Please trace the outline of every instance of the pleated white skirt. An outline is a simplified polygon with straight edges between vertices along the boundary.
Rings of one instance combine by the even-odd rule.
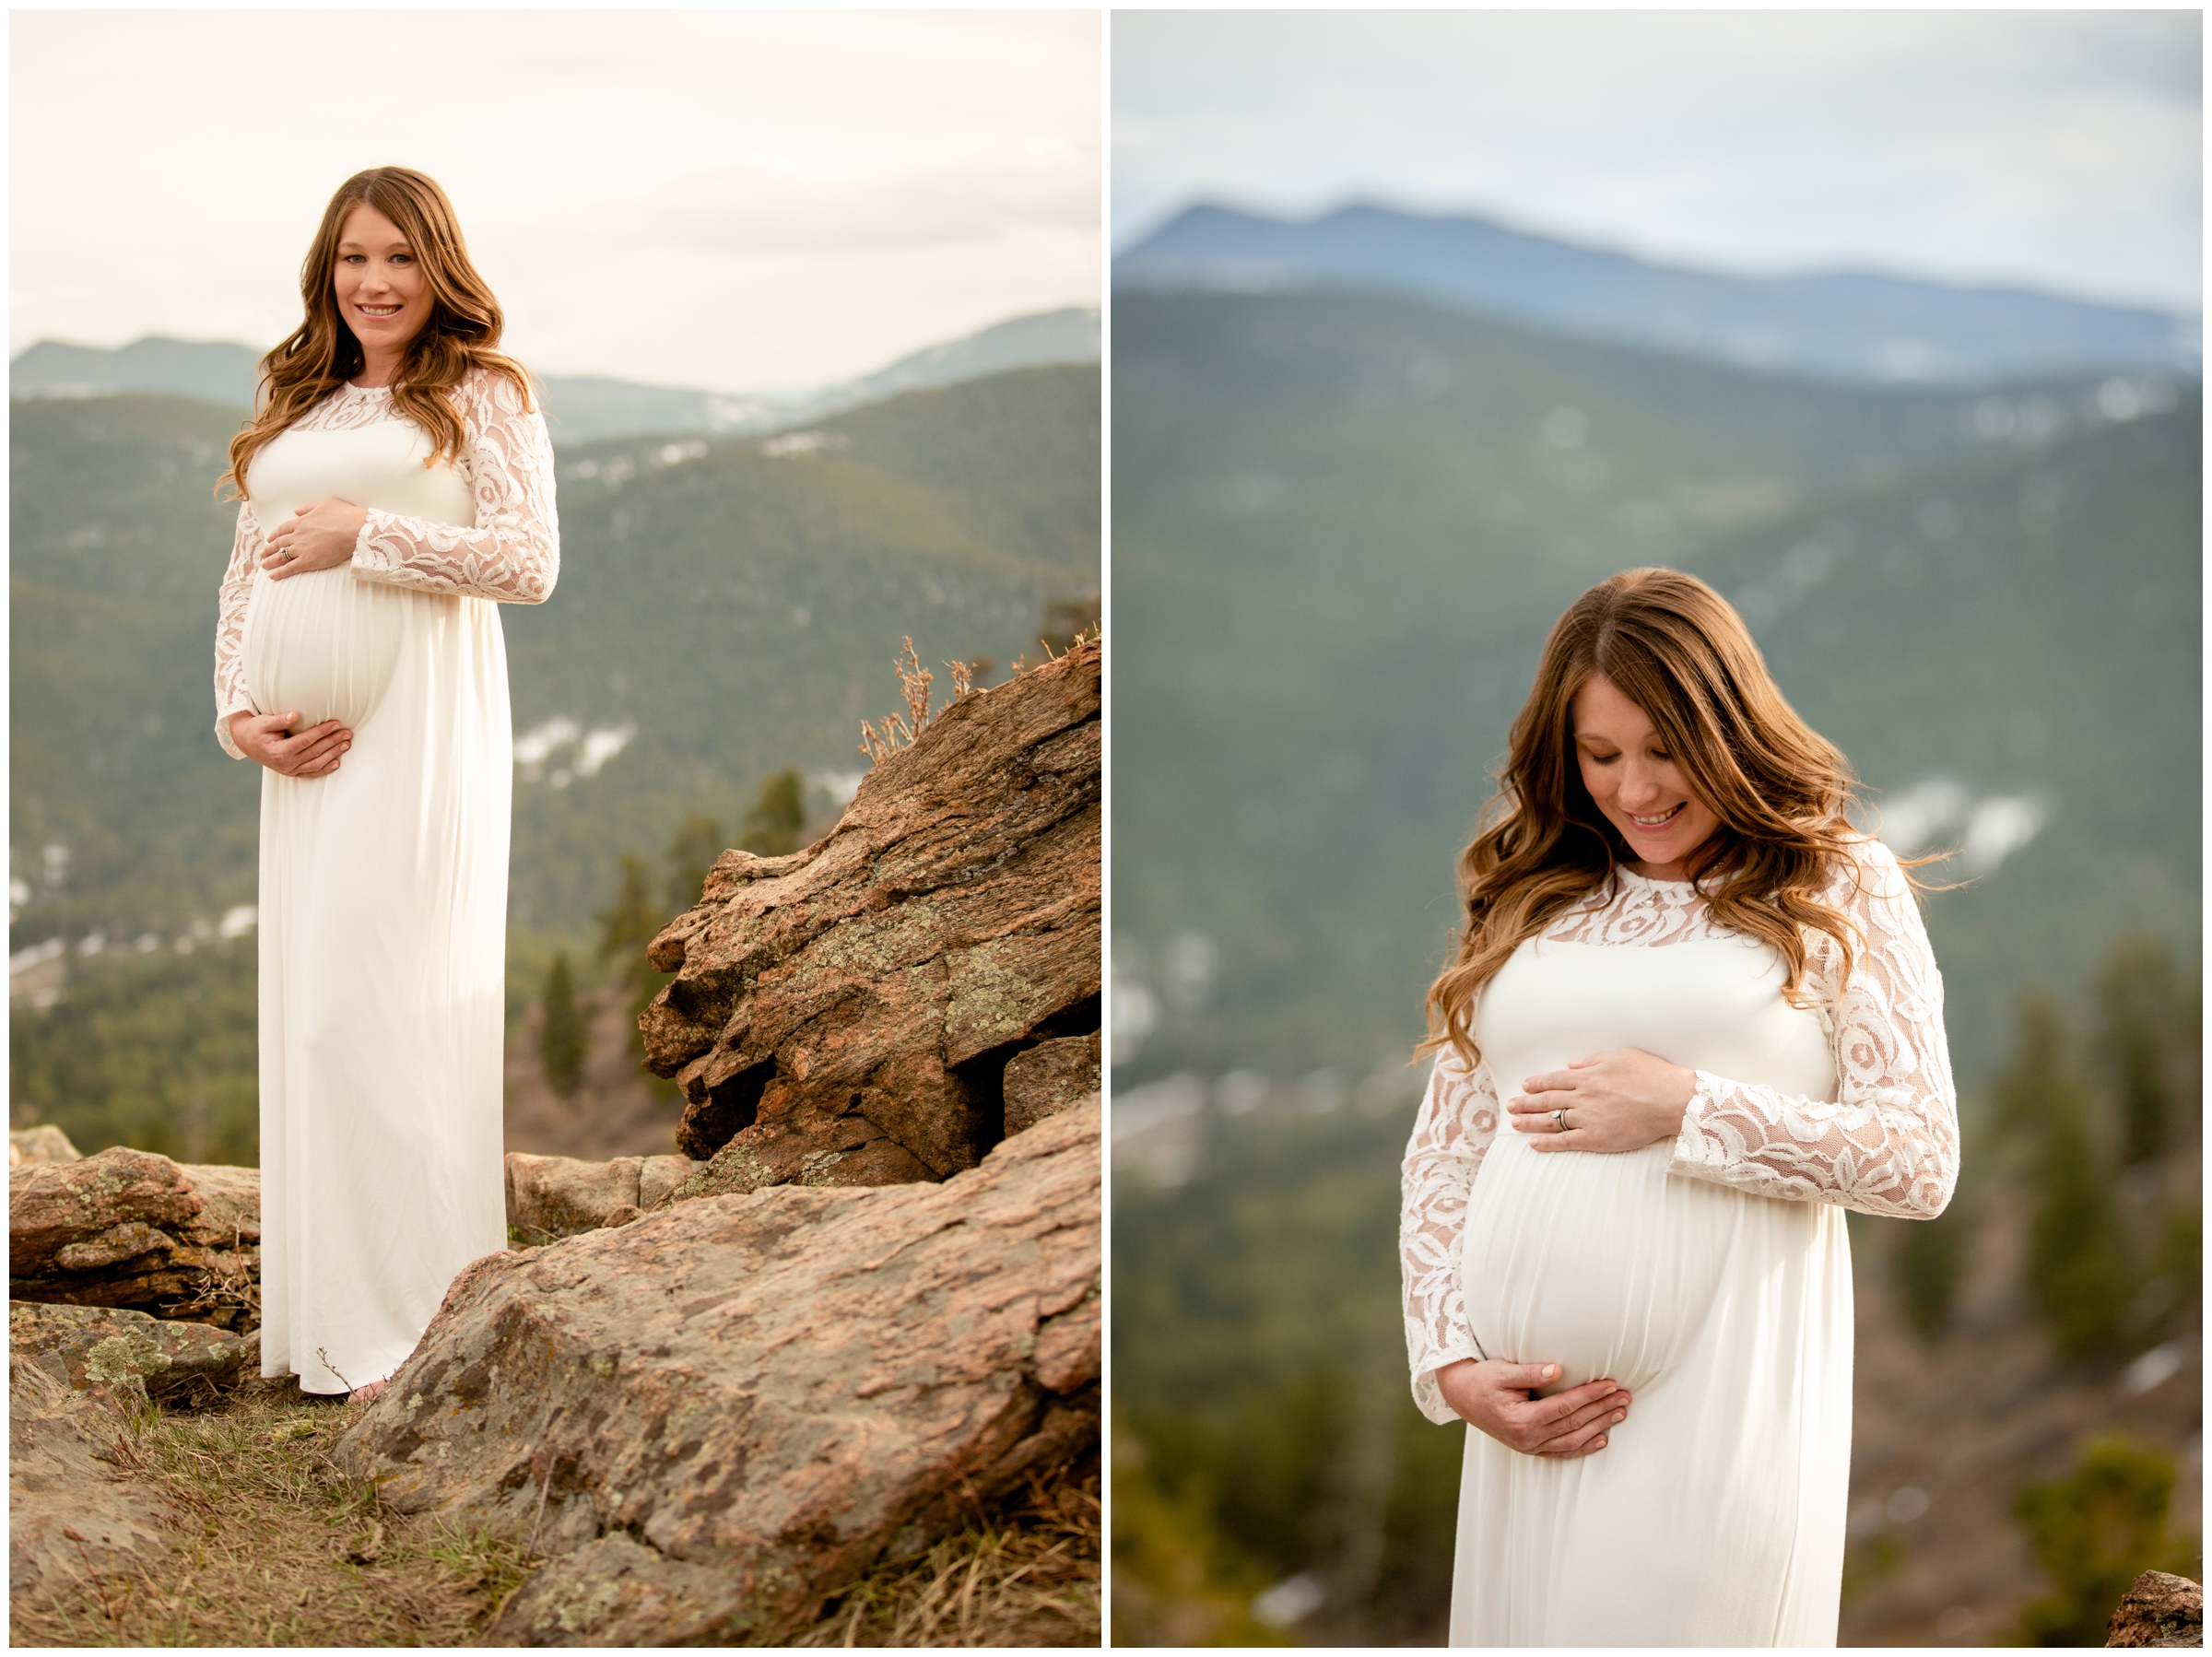
[[[305,1391],[335,1393],[390,1375],[410,1352],[462,1266],[505,1245],[501,1162],[501,1071],[506,888],[512,759],[506,666],[497,606],[482,599],[420,593],[358,579],[345,567],[274,582],[256,572],[243,645],[247,691],[258,709],[347,721],[355,741],[335,774],[300,780],[264,770],[260,852],[260,1106],[263,1221],[262,1373],[298,1375]]]
[[[1593,1456],[1563,1461],[1526,1456],[1467,1428],[1449,1637],[1455,1646],[1833,1646],[1836,1638],[1849,1469],[1853,1328],[1850,1259],[1842,1213],[1828,1205],[1774,1200],[1667,1172],[1670,1145],[1624,1154],[1539,1153],[1510,1127],[1500,1133],[1478,1173],[1461,1270],[1471,1327],[1488,1357],[1563,1366],[1552,1393],[1607,1375],[1631,1391],[1629,1418]]]

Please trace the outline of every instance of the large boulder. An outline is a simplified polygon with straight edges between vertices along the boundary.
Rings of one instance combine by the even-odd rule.
[[[259,1357],[258,1342],[208,1324],[159,1319],[124,1308],[10,1301],[10,1356],[34,1365],[76,1393],[88,1393],[103,1385],[116,1392],[142,1391],[153,1399],[203,1399],[253,1373]]]
[[[159,1155],[117,1146],[75,1161],[29,1162],[10,1168],[10,1295],[16,1300],[139,1309],[160,1316],[184,1318],[241,1331],[258,1324],[259,1179],[258,1169],[177,1164]]]
[[[97,1576],[145,1569],[166,1554],[160,1498],[150,1488],[126,1480],[110,1459],[125,1426],[117,1392],[102,1384],[77,1391],[31,1357],[11,1351],[9,1376],[10,1436],[8,1529],[10,1602],[19,1604],[50,1599]]]
[[[394,1505],[528,1539],[549,1559],[508,1603],[486,1638],[493,1644],[666,1644],[771,1641],[817,1616],[823,1600],[878,1560],[918,1555],[976,1510],[1097,1450],[1100,1370],[1100,1106],[1096,1099],[1055,1115],[946,1181],[864,1190],[785,1186],[675,1204],[627,1225],[474,1263],[456,1282],[416,1352],[340,1440],[334,1453]]]
[[[2154,1570],[2140,1573],[2115,1609],[2109,1625],[2107,1647],[2201,1647],[2203,1643],[2203,1590],[2201,1584],[2182,1576]]]
[[[630,1157],[602,1162],[511,1151],[505,1159],[507,1224],[528,1241],[544,1241],[625,1221],[658,1205],[687,1180],[699,1165],[682,1156]]]
[[[1032,1048],[1100,1028],[1100,650],[1092,640],[999,686],[956,699],[907,747],[878,761],[831,834],[803,852],[773,859],[725,851],[706,879],[699,903],[653,940],[651,964],[677,975],[641,1017],[649,1067],[679,1082],[688,1099],[677,1143],[688,1157],[712,1161],[682,1188],[683,1196],[745,1192],[773,1184],[872,1185],[938,1180],[974,1166],[1007,1132],[1009,1064]]]

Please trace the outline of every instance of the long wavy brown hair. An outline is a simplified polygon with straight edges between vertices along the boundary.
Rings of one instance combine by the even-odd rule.
[[[434,180],[409,168],[380,166],[347,178],[330,200],[300,270],[304,320],[296,331],[262,358],[255,414],[229,445],[229,469],[218,483],[243,490],[252,457],[303,414],[365,368],[365,353],[336,303],[333,275],[347,218],[364,204],[381,213],[402,231],[423,276],[431,305],[430,316],[410,342],[393,386],[394,405],[430,434],[433,449],[424,464],[457,458],[466,434],[452,394],[471,369],[483,368],[510,379],[531,405],[531,385],[525,370],[496,349],[503,331],[503,312],[470,258],[451,202]]]
[[[1635,854],[1600,811],[1583,781],[1572,726],[1573,699],[1594,676],[1602,676],[1644,711],[1688,784],[1722,825],[1702,849],[1693,882],[1720,925],[1771,944],[1787,965],[1786,996],[1801,1005],[1808,927],[1830,934],[1842,949],[1846,974],[1855,958],[1857,928],[1819,896],[1839,871],[1857,872],[1848,844],[1860,837],[1845,816],[1856,781],[1842,753],[1806,725],[1783,699],[1741,617],[1719,593],[1691,575],[1652,567],[1618,573],[1583,593],[1550,630],[1531,694],[1512,727],[1508,759],[1457,867],[1464,926],[1428,997],[1430,1033],[1419,1052],[1450,1045],[1472,1066],[1480,1057],[1470,1030],[1476,996],[1519,946],[1570,907],[1601,890]]]

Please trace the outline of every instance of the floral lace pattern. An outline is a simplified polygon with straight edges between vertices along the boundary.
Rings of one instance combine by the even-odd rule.
[[[248,499],[241,499],[231,555],[219,590],[214,677],[218,713],[215,730],[223,750],[235,759],[245,758],[230,734],[229,720],[238,711],[253,711],[252,700],[244,692],[243,636],[255,561],[265,542]]]
[[[1406,1337],[1416,1403],[1430,1420],[1445,1424],[1456,1418],[1441,1395],[1434,1371],[1458,1359],[1481,1357],[1465,1312],[1459,1264],[1468,1202],[1477,1171],[1497,1132],[1503,1109],[1486,1064],[1469,1069],[1455,1050],[1448,1048],[1438,1054],[1402,1167],[1403,1201],[1399,1233]]]
[[[477,370],[464,379],[457,398],[466,429],[460,470],[471,486],[477,523],[467,530],[371,510],[357,543],[353,565],[358,575],[426,592],[469,594],[506,602],[538,603],[549,596],[558,576],[559,552],[552,446],[542,415],[526,407],[520,391],[505,377]]]
[[[1863,941],[1848,981],[1842,981],[1842,950],[1825,933],[1808,932],[1805,990],[1828,1035],[1838,1078],[1836,1100],[1802,1099],[1700,1072],[1675,1143],[1670,1172],[1726,1184],[1763,1197],[1829,1203],[1867,1213],[1932,1219],[1947,1205],[1959,1170],[1955,1096],[1942,1017],[1942,984],[1915,901],[1891,852],[1871,840],[1859,844],[1856,870],[1841,872],[1822,896],[1857,926]],[[1459,1358],[1481,1356],[1467,1325],[1459,1280],[1459,1252],[1473,1179],[1498,1129],[1502,1104],[1485,1065],[1470,1069],[1448,1048],[1436,1062],[1404,1160],[1400,1237],[1406,1326],[1416,1402],[1436,1422],[1454,1420],[1435,1383],[1434,1370]],[[1731,935],[1714,923],[1693,887],[1623,875],[1611,890],[1558,918],[1543,934],[1547,941],[1642,947]]]

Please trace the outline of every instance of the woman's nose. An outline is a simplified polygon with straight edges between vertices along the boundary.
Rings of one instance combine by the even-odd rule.
[[[1649,770],[1631,766],[1624,776],[1618,795],[1624,805],[1633,809],[1655,802],[1661,792],[1658,777]]]

